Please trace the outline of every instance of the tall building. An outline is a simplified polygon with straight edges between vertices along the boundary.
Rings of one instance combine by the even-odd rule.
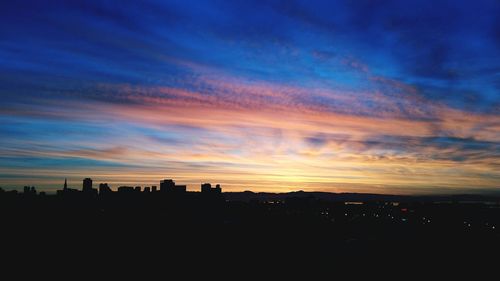
[[[67,178],[65,178],[65,180],[63,190],[67,190]]]
[[[160,191],[162,192],[185,193],[186,191],[186,185],[176,185],[174,181],[171,179],[167,179],[160,181]]]
[[[83,181],[83,187],[82,192],[88,194],[97,195],[97,189],[93,189],[92,186],[92,179],[90,178],[85,178]]]
[[[112,191],[107,183],[103,183],[99,184],[99,194],[101,195],[105,194],[113,192]]]
[[[83,181],[83,187],[82,191],[85,192],[91,192],[92,188],[92,179],[90,178],[85,178]]]

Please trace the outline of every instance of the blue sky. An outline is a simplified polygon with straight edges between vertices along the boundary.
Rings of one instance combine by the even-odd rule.
[[[89,176],[98,182],[111,182],[114,187],[123,184],[152,184],[164,177],[178,178],[194,190],[201,181],[222,182],[230,190],[252,189],[273,191],[312,190],[395,193],[494,192],[500,187],[500,17],[500,2],[482,1],[62,1],[13,1],[0,4],[0,145],[0,186],[18,188],[25,184],[36,184],[45,189],[57,188],[66,176],[78,187],[82,178]]]

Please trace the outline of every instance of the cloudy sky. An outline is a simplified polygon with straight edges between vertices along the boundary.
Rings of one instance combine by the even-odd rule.
[[[343,1],[183,1],[1,1],[0,11],[0,186],[10,189],[32,184],[45,191],[60,188],[67,177],[70,186],[80,188],[83,177],[92,177],[96,183],[107,182],[113,187],[126,184],[153,185],[163,178],[172,178],[194,190],[203,182],[221,183],[225,191],[251,190],[284,192],[294,190],[412,194],[445,193],[491,193],[500,190],[500,12],[500,1],[379,1],[375,0]]]

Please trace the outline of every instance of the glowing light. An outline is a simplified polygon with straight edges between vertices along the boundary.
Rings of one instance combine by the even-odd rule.
[[[325,1],[322,5],[308,4],[298,13],[280,10],[280,6],[254,1],[251,10],[225,0],[210,4],[197,3],[197,10],[187,1],[157,1],[154,10],[138,4],[120,3],[118,18],[112,13],[94,13],[109,9],[91,1],[85,9],[78,5],[57,5],[57,1],[48,1],[36,14],[43,22],[27,17],[26,5],[11,5],[5,12],[13,15],[2,18],[8,31],[3,33],[0,48],[2,99],[0,103],[0,165],[1,185],[22,188],[29,177],[43,191],[57,188],[64,177],[74,180],[88,176],[113,185],[153,185],[167,174],[186,183],[189,190],[198,189],[199,182],[216,181],[224,185],[225,191],[257,191],[284,192],[300,190],[311,191],[417,194],[495,190],[500,186],[498,160],[499,129],[497,68],[492,58],[498,58],[496,9],[481,9],[482,21],[463,21],[462,8],[446,11],[411,8],[407,9],[388,1],[387,8],[404,18],[440,18],[445,14],[454,19],[424,24],[395,24],[387,31],[386,12],[373,8],[369,31],[360,24],[364,4],[351,5],[349,1]],[[436,42],[427,38],[436,30],[445,30]],[[401,34],[411,34],[411,44],[401,44]],[[169,11],[177,21],[167,21],[162,11]],[[83,30],[87,30],[81,40],[72,40]],[[323,26],[343,26],[334,31]],[[251,15],[258,10],[261,21]],[[449,94],[451,83],[458,89]],[[325,4],[327,13],[317,12]]]

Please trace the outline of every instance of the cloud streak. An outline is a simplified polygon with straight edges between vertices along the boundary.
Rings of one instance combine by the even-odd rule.
[[[306,3],[302,1],[242,3],[200,2],[195,10],[190,3],[122,3],[119,7],[88,1],[84,4],[77,1],[54,6],[34,4],[31,8],[13,3],[2,4],[0,12],[8,28],[1,29],[0,58],[0,185],[18,187],[27,184],[36,184],[48,189],[58,186],[66,176],[74,183],[87,176],[114,184],[156,184],[162,177],[174,177],[195,189],[203,181],[221,182],[227,190],[284,191],[302,189],[308,190],[399,193],[482,192],[500,187],[500,123],[497,75],[500,55],[495,33],[497,4],[486,2],[448,7],[445,2],[422,3],[419,10],[391,0],[377,6],[366,0],[354,3],[347,1]],[[482,11],[481,21],[472,11]],[[28,174],[33,176],[34,183],[26,182]]]

